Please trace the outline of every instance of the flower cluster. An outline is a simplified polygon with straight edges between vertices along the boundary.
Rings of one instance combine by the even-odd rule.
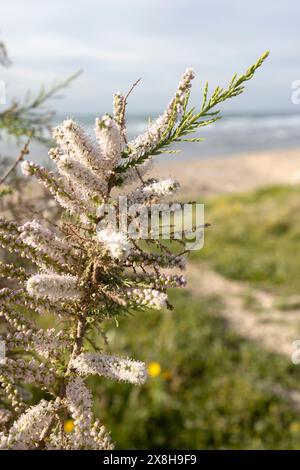
[[[79,376],[71,379],[66,386],[66,397],[65,401],[70,414],[74,421],[74,433],[68,436],[69,446],[72,449],[80,449],[109,450],[113,448],[110,437],[105,430],[104,426],[100,426],[98,421],[93,420],[92,409],[92,397],[90,392],[83,381]]]
[[[154,308],[159,310],[168,305],[167,302],[168,297],[166,293],[155,289],[149,288],[129,288],[126,293],[128,298],[132,302],[138,304],[136,305],[141,305]]]
[[[38,404],[27,409],[12,425],[7,436],[3,433],[0,434],[0,449],[25,450],[38,448],[38,443],[44,429],[51,421],[59,402],[59,398],[54,401],[49,401],[41,400]]]
[[[125,311],[138,313],[145,308],[172,309],[167,290],[176,287],[185,287],[186,281],[177,271],[185,268],[185,253],[182,240],[174,239],[171,245],[149,234],[147,241],[131,236],[126,230],[130,224],[139,224],[138,214],[122,214],[117,196],[121,190],[131,204],[141,204],[148,214],[154,204],[163,199],[172,197],[179,189],[179,183],[172,178],[143,180],[144,176],[149,169],[154,156],[165,151],[171,143],[188,140],[187,135],[214,121],[218,112],[211,112],[216,105],[242,92],[244,82],[251,78],[266,56],[264,56],[242,76],[235,76],[226,89],[217,88],[209,98],[205,86],[201,109],[189,108],[189,95],[194,72],[187,70],[165,112],[141,135],[127,143],[125,116],[127,97],[119,93],[115,95],[113,115],[106,114],[95,120],[95,134],[91,138],[82,127],[71,119],[66,120],[52,131],[56,146],[48,152],[56,168],[51,171],[27,160],[22,163],[23,173],[29,177],[35,177],[50,193],[60,208],[61,216],[59,220],[34,219],[20,225],[0,219],[0,246],[23,259],[24,266],[0,263],[0,276],[9,281],[8,286],[0,291],[1,340],[5,344],[6,356],[0,363],[0,449],[113,449],[113,444],[105,428],[92,413],[93,396],[84,381],[90,374],[142,386],[147,378],[147,366],[138,360],[106,354],[107,341],[103,329],[103,320],[115,319]],[[112,226],[99,211],[104,206],[113,209],[116,215],[116,225]],[[46,396],[33,406],[26,383],[40,390],[35,396]],[[42,328],[39,317],[45,313],[53,323],[50,328]],[[74,432],[65,432],[64,422],[67,417],[73,418]],[[99,331],[103,334],[95,340],[95,333]],[[134,187],[126,188],[127,183],[135,183]],[[174,211],[181,203],[174,201]]]
[[[124,358],[115,356],[92,353],[82,353],[73,360],[71,365],[81,375],[86,376],[92,374],[102,375],[116,380],[128,382],[141,385],[146,381],[147,377],[146,368],[145,364],[139,361],[134,361],[128,358]]]
[[[68,266],[70,264],[71,248],[67,242],[67,241],[60,238],[52,231],[40,224],[36,219],[31,222],[27,222],[19,228],[21,234],[20,239],[27,245],[32,247],[48,256],[58,263]]]
[[[125,234],[113,230],[109,228],[107,229],[98,230],[97,233],[98,240],[102,243],[109,252],[111,257],[114,259],[127,259],[129,254],[133,247],[132,244]]]
[[[78,281],[77,277],[69,275],[61,275],[52,273],[50,274],[38,274],[31,276],[28,280],[26,284],[27,292],[34,297],[39,298],[47,298],[51,300],[56,301],[62,299],[73,300],[77,300],[82,297],[82,293],[78,285]]]
[[[178,120],[183,110],[183,108],[191,87],[191,83],[195,76],[194,71],[190,69],[188,69],[183,76],[179,83],[178,88],[173,99],[170,102],[164,114],[155,121],[151,123],[146,132],[129,143],[129,151],[131,159],[136,159],[150,151],[154,151],[157,146],[158,146],[163,135],[167,130],[171,120],[175,122]]]
[[[129,196],[129,200],[132,204],[135,203],[141,203],[155,199],[160,199],[172,195],[179,190],[180,186],[179,182],[178,182],[172,178],[168,178],[160,181],[153,179],[148,181],[141,187],[137,189],[131,194]]]

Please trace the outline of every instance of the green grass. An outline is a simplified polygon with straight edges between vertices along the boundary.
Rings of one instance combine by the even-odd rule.
[[[140,388],[125,384],[117,384],[107,379],[90,379],[96,398],[95,407],[97,413],[112,432],[112,437],[117,443],[117,448],[153,448],[206,449],[219,448],[234,449],[257,448],[261,449],[300,448],[300,415],[272,391],[272,384],[300,390],[300,369],[281,356],[265,352],[254,344],[242,339],[228,329],[224,320],[219,315],[223,305],[220,299],[212,297],[201,299],[192,298],[186,293],[182,292],[172,296],[176,307],[173,312],[147,312],[132,318],[121,320],[118,330],[112,328],[109,332],[112,352],[130,356],[148,362],[157,361],[161,364],[162,372],[158,377],[150,378],[148,383]]]
[[[195,260],[208,260],[213,268],[223,275],[232,279],[248,281],[258,287],[273,289],[282,294],[298,294],[300,290],[300,188],[288,186],[275,186],[247,193],[221,196],[209,201],[206,205],[206,220],[213,225],[205,232],[205,245],[201,251],[192,253],[191,257]]]
[[[221,449],[300,449],[300,413],[274,392],[276,386],[300,391],[300,366],[293,365],[289,359],[263,350],[256,344],[245,340],[229,329],[222,315],[222,299],[216,297],[196,298],[182,291],[172,294],[175,311],[141,313],[131,318],[122,318],[117,329],[114,324],[108,324],[110,344],[108,352],[132,357],[150,363],[155,360],[160,363],[162,371],[159,376],[150,378],[146,385],[140,388],[127,384],[116,383],[104,378],[89,378],[95,398],[95,411],[110,431],[118,449],[134,448]],[[193,261],[201,264],[203,259],[221,274],[232,279],[249,281],[250,287],[243,300],[247,308],[260,314],[260,306],[253,295],[251,286],[265,288],[280,294],[278,306],[283,311],[298,308],[298,298],[290,295],[300,293],[300,187],[278,186],[242,194],[213,198],[206,206],[206,221],[212,222],[212,227],[207,230],[204,249],[190,254]]]

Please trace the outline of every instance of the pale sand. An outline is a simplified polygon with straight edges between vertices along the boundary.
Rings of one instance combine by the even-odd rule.
[[[192,160],[184,162],[172,162],[172,155],[168,163],[159,163],[155,165],[150,176],[173,176],[180,181],[183,195],[194,198],[206,195],[211,195],[249,190],[259,187],[275,184],[296,184],[300,183],[300,149],[294,149],[292,150],[275,150],[259,152],[251,154],[222,158],[210,158],[203,160]]]
[[[171,155],[168,163],[156,163],[147,177],[155,177],[174,176],[180,183],[182,188],[180,194],[185,200],[196,199],[207,196],[235,192],[240,192],[274,184],[300,184],[300,148],[291,150],[279,150],[259,152],[251,154],[238,155],[230,157],[217,157],[198,160],[180,161],[174,162]],[[27,186],[23,188],[21,193],[17,193],[9,200],[18,205],[23,203],[43,206],[46,202],[45,192],[33,177]],[[3,216],[4,209],[3,204],[0,200],[0,212]]]

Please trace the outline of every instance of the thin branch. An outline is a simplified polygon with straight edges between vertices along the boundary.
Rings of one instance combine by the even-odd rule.
[[[139,78],[133,83],[125,97],[124,104],[124,109],[123,111],[125,115],[125,110],[127,103],[128,98],[133,91],[139,83],[141,80],[141,78]],[[140,173],[136,167],[135,169],[137,174],[142,184],[144,184],[145,183]],[[125,133],[123,136],[125,143],[126,145],[127,143],[127,139]]]
[[[8,55],[6,46],[4,42],[2,41],[0,41],[0,65],[5,66],[3,67],[8,67],[11,63],[11,62]]]
[[[138,79],[133,83],[125,97],[125,102],[127,105],[127,100],[130,95],[134,89],[139,83],[141,80],[141,78]]]
[[[55,112],[44,110],[43,106],[49,99],[57,97],[57,93],[61,90],[65,88],[82,73],[79,71],[63,81],[54,83],[52,87],[48,90],[43,87],[40,90],[32,99],[28,93],[23,103],[14,102],[6,109],[0,113],[0,130],[5,129],[10,135],[14,135],[18,138],[24,135],[43,143],[49,143],[49,138],[44,135],[44,130],[50,131],[51,120]]]
[[[4,175],[0,180],[0,185],[2,185],[8,177],[14,170],[17,166],[24,158],[28,153],[29,155],[29,150],[30,138],[28,138],[28,139],[23,147],[20,152],[18,156],[14,162]]]

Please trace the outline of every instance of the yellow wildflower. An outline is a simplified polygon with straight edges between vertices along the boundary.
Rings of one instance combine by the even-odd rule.
[[[149,363],[148,368],[148,373],[150,377],[156,377],[160,375],[161,373],[161,366],[158,362],[152,361],[154,362]]]
[[[74,421],[71,419],[69,419],[64,422],[64,430],[66,433],[70,433],[73,432],[74,428]]]

